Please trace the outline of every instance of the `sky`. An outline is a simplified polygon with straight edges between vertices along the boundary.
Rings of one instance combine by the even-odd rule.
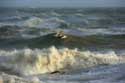
[[[0,0],[0,7],[125,7],[125,0]]]

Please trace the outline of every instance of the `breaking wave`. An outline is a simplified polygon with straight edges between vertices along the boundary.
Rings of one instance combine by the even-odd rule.
[[[42,21],[43,20],[37,17],[33,17],[29,19],[24,22],[24,26],[33,27],[37,27],[35,26],[39,25]]]
[[[94,66],[105,65],[111,65],[116,64],[125,63],[125,57],[123,56],[119,56],[113,51],[105,53],[94,52],[88,51],[79,51],[76,49],[70,49],[66,48],[58,49],[54,47],[50,47],[52,48],[44,49],[33,49],[35,50],[29,49],[17,50],[9,51],[1,50],[0,53],[0,70],[2,71],[1,67],[2,68],[4,68],[3,72],[5,69],[10,70],[10,72],[20,73],[18,74],[23,75],[32,75],[56,72],[56,71],[61,72],[69,71],[70,68],[70,70],[77,69],[81,68],[79,69],[89,68]]]
[[[50,29],[57,28],[67,28],[68,27],[68,23],[67,23],[63,20],[58,18],[54,18],[54,17],[47,19],[48,18],[44,19],[37,17],[33,17],[29,19],[24,22],[23,26],[31,27],[42,28],[46,28]]]
[[[15,26],[15,24],[13,23],[0,23],[0,27],[9,26]]]

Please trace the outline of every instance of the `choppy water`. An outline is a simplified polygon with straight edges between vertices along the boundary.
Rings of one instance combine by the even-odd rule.
[[[82,82],[89,83],[124,83],[125,75],[124,71],[125,67],[125,27],[125,12],[124,8],[98,8],[72,9],[58,9],[24,8],[17,9],[11,8],[0,8],[0,66],[0,71],[2,71],[10,74],[14,74],[28,78],[36,76],[43,82],[48,83],[84,83]],[[65,34],[56,36],[61,30]]]

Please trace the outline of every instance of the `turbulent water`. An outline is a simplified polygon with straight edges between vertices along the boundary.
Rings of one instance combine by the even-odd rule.
[[[44,9],[40,8],[0,8],[0,66],[0,71],[5,73],[12,74],[19,76],[26,77],[27,79],[31,78],[35,76],[35,77],[39,78],[42,83],[84,83],[124,83],[125,81],[125,23],[125,12],[124,8],[90,8],[68,9],[62,8],[56,9],[48,8]]]

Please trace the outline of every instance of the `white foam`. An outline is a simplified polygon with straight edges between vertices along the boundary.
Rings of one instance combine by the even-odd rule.
[[[15,24],[13,23],[3,22],[5,23],[1,22],[0,25],[0,27],[7,26],[15,26]]]
[[[24,26],[33,27],[35,27],[41,23],[42,23],[43,20],[41,18],[35,17],[33,17],[29,19],[24,22]]]
[[[70,70],[80,68],[87,68],[99,65],[110,65],[122,63],[125,63],[125,57],[121,56],[118,56],[114,53],[116,52],[109,52],[104,54],[100,53],[98,53],[87,51],[79,51],[66,48],[61,49],[57,49],[54,47],[52,47],[48,49],[37,49],[33,50],[29,49],[18,50],[8,51],[1,50],[0,52],[0,56],[2,60],[2,56],[7,56],[3,58],[8,58],[5,61],[1,60],[0,61],[1,62],[0,65],[1,65],[7,68],[13,69],[14,71],[24,75],[31,75],[35,74],[50,73],[56,71],[66,71],[70,69]]]
[[[45,19],[43,20],[45,21],[38,26],[40,29],[40,27],[43,28],[50,28],[48,29],[58,28],[62,22],[63,23],[65,24],[67,23],[63,20],[56,17],[51,17],[53,18]]]
[[[46,19],[48,18],[45,19],[44,17],[44,19],[36,17],[33,17],[27,20],[23,23],[23,26],[31,27],[40,28],[45,28],[49,29],[58,28],[62,22],[63,23],[65,24],[66,22],[63,20],[56,17],[57,18],[54,17]]]

